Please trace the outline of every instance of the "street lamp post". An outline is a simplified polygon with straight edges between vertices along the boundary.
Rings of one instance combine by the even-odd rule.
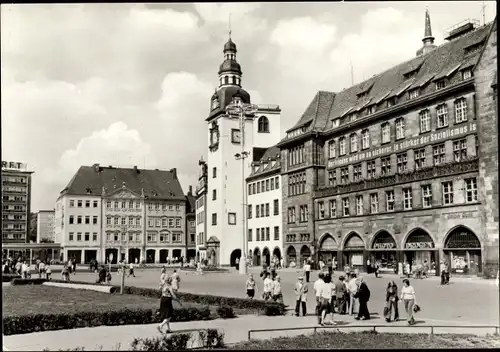
[[[258,110],[258,105],[242,103],[239,99],[236,102],[232,103],[226,107],[226,112],[229,114],[238,114],[240,127],[240,138],[241,152],[236,154],[235,155],[236,160],[241,160],[241,171],[242,193],[242,213],[241,217],[242,221],[242,238],[243,242],[239,267],[239,273],[243,275],[247,275],[247,261],[246,256],[247,252],[247,236],[245,215],[246,211],[246,194],[245,171],[245,159],[251,154],[245,150],[245,135],[244,131],[245,127],[245,115],[254,115]]]

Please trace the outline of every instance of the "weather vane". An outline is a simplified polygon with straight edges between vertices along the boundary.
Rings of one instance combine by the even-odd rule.
[[[229,32],[229,38],[231,38],[231,32],[232,34],[231,25],[231,12],[229,12],[229,29],[228,34]]]

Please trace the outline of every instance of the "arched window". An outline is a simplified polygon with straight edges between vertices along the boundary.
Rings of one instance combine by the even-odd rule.
[[[229,78],[230,77],[226,76],[224,78],[224,84],[227,84],[225,85],[229,84]]]
[[[346,144],[345,137],[341,137],[339,140],[339,155],[341,155],[341,156],[346,154]]]
[[[265,116],[261,116],[258,121],[258,132],[261,133],[268,133],[269,131],[269,122],[267,117]]]
[[[368,129],[364,129],[362,132],[362,149],[366,149],[370,147],[370,136],[369,131]]]
[[[336,149],[335,140],[334,142],[333,140],[329,142],[328,149],[328,154],[329,158],[335,158],[336,156]]]
[[[395,120],[396,132],[396,139],[403,139],[405,136],[405,123],[403,118],[399,118]]]
[[[236,84],[236,77],[235,76],[231,76],[231,82],[232,84]]]
[[[351,151],[353,153],[358,151],[358,141],[357,134],[353,133],[350,137]]]

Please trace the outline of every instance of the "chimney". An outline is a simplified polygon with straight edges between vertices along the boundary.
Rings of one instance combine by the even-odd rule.
[[[133,168],[136,173],[139,173],[139,171],[136,165],[135,164]]]
[[[96,173],[100,172],[100,165],[98,163],[94,163],[92,167],[94,168],[95,172],[98,172]]]
[[[177,172],[176,168],[172,168],[170,171],[173,175],[176,179],[177,177]]]
[[[192,196],[192,187],[190,184],[188,194],[190,196]]]

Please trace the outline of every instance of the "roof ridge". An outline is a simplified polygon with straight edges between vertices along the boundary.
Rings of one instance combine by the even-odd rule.
[[[492,25],[494,21],[476,28],[468,33],[459,38],[449,41],[448,41],[436,46],[434,50],[420,56],[416,56],[390,67],[385,70],[378,73],[367,79],[349,87],[343,90],[349,90],[359,86],[365,84],[372,79],[374,79],[382,75],[391,70],[404,65],[420,57],[423,61],[422,64],[423,64],[427,56],[435,50],[439,49],[455,42],[458,40],[465,40],[465,39],[478,31],[483,29],[488,26]]]

